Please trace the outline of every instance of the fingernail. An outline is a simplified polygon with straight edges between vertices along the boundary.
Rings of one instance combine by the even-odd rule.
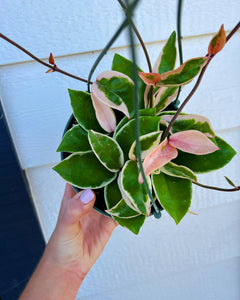
[[[92,193],[91,189],[86,189],[88,190],[84,190],[80,197],[81,202],[85,204],[86,204],[93,200],[95,196],[93,192]]]

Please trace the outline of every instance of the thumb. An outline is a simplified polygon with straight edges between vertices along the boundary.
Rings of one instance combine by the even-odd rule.
[[[63,235],[74,235],[79,231],[80,227],[80,222],[79,222],[82,216],[86,215],[93,207],[96,197],[95,193],[92,190],[88,189],[80,192],[74,195],[72,198],[68,199],[65,197],[63,198],[63,202],[62,204],[64,208],[60,216],[59,217],[57,224],[56,229],[59,228]]]

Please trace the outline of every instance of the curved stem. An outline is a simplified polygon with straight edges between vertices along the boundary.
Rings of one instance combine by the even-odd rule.
[[[195,181],[192,181],[194,184],[204,188],[215,190],[220,191],[231,192],[238,191],[240,190],[240,186],[238,186],[235,188],[228,189],[226,188],[222,188],[211,186],[205,185]]]
[[[233,29],[228,35],[226,38],[226,44],[229,40],[236,32],[240,27],[240,20],[235,27]]]
[[[88,82],[86,79],[82,78],[67,72],[59,68],[55,65],[52,65],[47,63],[40,59],[24,48],[1,33],[0,34],[0,38],[4,39],[5,40],[9,43],[11,44],[22,51],[23,52],[32,58],[36,61],[45,66],[53,70],[54,71],[61,73],[65,75],[73,78],[83,82]],[[92,83],[91,81],[90,83]]]
[[[177,31],[178,47],[179,57],[180,65],[184,64],[183,63],[183,59],[182,46],[182,41],[181,24],[182,8],[182,0],[180,0],[178,1],[177,18]]]
[[[127,17],[122,23],[111,39],[104,48],[99,55],[95,61],[90,71],[88,78],[87,87],[88,85],[88,92],[90,92],[90,81],[93,74],[96,68],[102,59],[103,57],[107,52],[124,28],[128,25],[128,22]],[[133,10],[134,9],[136,5],[139,0],[136,0],[131,3],[131,10]]]
[[[177,16],[177,36],[178,46],[179,60],[181,66],[183,63],[183,59],[182,44],[182,40],[181,25],[182,7],[182,0],[180,0],[178,1]],[[181,91],[181,85],[178,90],[178,93],[176,99],[173,101],[173,105],[176,105],[180,95]]]
[[[149,70],[149,72],[152,72],[152,68],[151,63],[148,52],[140,34],[135,25],[133,21],[130,18],[130,23],[140,43],[144,52],[147,62]],[[118,0],[119,3],[123,9],[126,15],[126,7],[122,0]]]
[[[138,91],[138,87],[137,89],[138,81],[138,75],[136,62],[136,58],[134,46],[134,39],[131,26],[131,11],[128,7],[126,13],[127,14],[127,18],[129,26],[129,37],[130,41],[132,58],[133,64],[133,70],[134,92],[134,110],[135,116],[134,114],[135,122],[135,131],[136,149],[137,157],[139,165],[139,168],[142,175],[145,187],[147,191],[149,197],[155,210],[154,216],[157,218],[161,218],[161,213],[154,200],[151,192],[148,185],[143,166],[141,158],[141,150],[139,138],[139,110]]]
[[[127,20],[124,20],[124,21],[120,26],[111,39],[101,52],[95,61],[90,71],[87,82],[88,90],[88,92],[90,92],[90,88],[91,78],[96,68],[102,59],[103,57],[107,52],[119,35],[122,31],[127,25]]]

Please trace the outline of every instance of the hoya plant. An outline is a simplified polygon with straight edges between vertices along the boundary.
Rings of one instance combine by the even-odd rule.
[[[68,182],[80,189],[102,189],[103,197],[106,207],[105,212],[113,218],[120,224],[137,234],[147,217],[155,210],[155,215],[159,217],[159,210],[164,208],[174,220],[178,224],[190,209],[192,194],[192,183],[198,184],[197,174],[211,171],[221,168],[231,161],[236,152],[229,144],[215,134],[210,122],[206,117],[195,114],[186,114],[178,110],[173,110],[172,102],[176,99],[179,89],[192,81],[210,61],[213,56],[222,49],[227,39],[223,25],[217,35],[213,37],[206,56],[190,59],[176,68],[177,51],[176,46],[176,32],[171,34],[154,65],[152,72],[146,73],[138,67],[137,89],[138,107],[138,118],[134,109],[134,99],[133,62],[115,53],[112,64],[112,69],[101,73],[92,84],[90,92],[69,90],[70,99],[75,122],[65,133],[57,151],[65,153],[64,158],[54,169]],[[138,146],[135,132],[138,121]],[[140,159],[138,153],[137,145],[140,149]],[[139,170],[142,163],[143,173]]]
[[[174,220],[177,225],[190,210],[193,184],[207,188],[225,191],[236,191],[240,189],[230,179],[226,178],[232,187],[228,189],[208,186],[198,182],[197,174],[213,171],[221,168],[231,161],[236,152],[226,141],[215,135],[211,122],[205,117],[195,113],[189,114],[184,113],[184,108],[196,91],[210,62],[240,27],[239,22],[227,37],[223,25],[210,42],[205,56],[193,58],[183,62],[181,46],[181,0],[178,3],[178,21],[177,33],[173,31],[152,68],[147,50],[132,19],[133,11],[138,1],[118,1],[127,15],[112,38],[100,54],[92,67],[87,80],[58,68],[51,53],[47,64],[19,45],[2,34],[1,37],[50,69],[45,73],[58,72],[87,83],[87,91],[68,90],[73,112],[57,151],[61,152],[62,161],[52,168],[65,180],[78,190],[89,188],[95,190],[97,194],[96,208],[116,221],[137,235],[147,216],[153,215],[158,219],[163,208]],[[95,81],[91,82],[91,77],[102,58],[125,27],[128,27],[132,58],[132,62],[118,54],[114,54],[111,70],[107,70],[98,75]],[[133,30],[140,41],[148,63],[147,73],[136,65]],[[190,93],[179,107],[179,96],[184,86],[192,82],[196,76],[196,81]],[[180,66],[176,67],[177,55],[176,40],[178,44]]]

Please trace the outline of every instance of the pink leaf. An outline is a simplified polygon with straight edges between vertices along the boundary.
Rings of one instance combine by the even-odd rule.
[[[150,73],[138,72],[138,73],[140,77],[144,82],[145,84],[150,85],[156,86],[156,85],[161,79],[161,78],[160,74],[156,73]]]
[[[199,131],[195,130],[187,130],[189,131],[184,131],[176,133],[170,136],[169,142],[172,146],[177,148],[185,152],[194,154],[199,155],[203,155],[208,154],[214,152],[219,149],[211,140],[207,138],[207,136]]]
[[[114,113],[110,107],[100,102],[94,94],[91,94],[91,96],[97,119],[100,125],[104,130],[108,132],[112,132],[115,130],[116,126],[116,118]]]
[[[146,177],[150,175],[151,173],[160,168],[169,162],[173,159],[177,157],[178,153],[177,150],[168,143],[167,139],[166,139],[158,145],[158,147],[153,150],[145,159],[143,163],[143,166]],[[138,180],[141,185],[143,183],[143,179],[141,174],[140,172]]]

